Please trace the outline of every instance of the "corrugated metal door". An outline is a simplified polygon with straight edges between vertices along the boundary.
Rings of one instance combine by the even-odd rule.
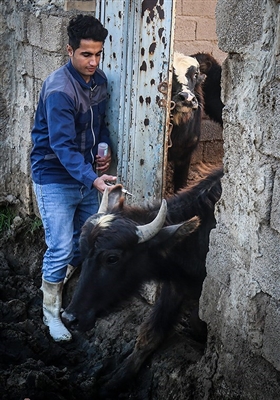
[[[117,155],[116,170],[118,181],[124,185],[134,196],[131,201],[137,203],[149,202],[155,199],[160,199],[164,190],[166,153],[165,149],[167,140],[165,132],[168,121],[169,110],[164,106],[168,103],[170,88],[165,95],[158,90],[158,85],[164,81],[170,83],[163,88],[170,87],[171,75],[169,70],[170,58],[173,48],[173,23],[175,8],[172,0],[149,0],[121,1],[117,0],[105,1],[101,0],[97,5],[96,15],[102,21],[109,32],[108,38],[105,43],[105,55],[102,67],[108,78],[109,84],[109,106],[107,117],[114,144],[114,148]]]

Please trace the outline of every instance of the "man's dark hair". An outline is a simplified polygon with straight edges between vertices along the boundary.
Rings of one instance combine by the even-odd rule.
[[[67,28],[67,31],[69,39],[69,45],[75,50],[80,47],[80,43],[81,39],[90,39],[94,41],[100,42],[104,42],[108,34],[107,28],[104,28],[100,21],[94,17],[89,15],[83,15],[79,14],[76,18],[71,19]]]

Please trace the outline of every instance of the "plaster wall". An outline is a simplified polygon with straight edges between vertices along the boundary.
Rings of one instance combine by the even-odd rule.
[[[48,13],[49,5],[39,3],[32,8],[28,1],[19,2],[13,1],[1,1],[0,6],[0,26],[2,51],[0,65],[1,76],[0,103],[1,117],[0,121],[1,137],[0,172],[2,177],[0,187],[1,199],[9,194],[10,199],[20,200],[22,212],[32,213],[33,205],[30,172],[29,154],[31,145],[30,136],[35,111],[42,83],[49,73],[63,64],[65,60],[65,29],[69,16],[64,13],[57,8],[57,12]],[[45,11],[42,14],[40,7]]]
[[[209,333],[208,351],[211,351],[212,368],[214,384],[211,389],[219,397],[245,399],[275,399],[279,397],[280,381],[280,339],[279,335],[280,317],[280,261],[279,242],[280,238],[278,205],[280,200],[279,177],[280,143],[279,138],[280,116],[279,45],[279,1],[269,0],[264,1],[242,0],[219,0],[217,4],[217,31],[220,49],[229,54],[223,65],[223,100],[226,105],[223,113],[224,123],[224,163],[223,194],[216,210],[217,228],[211,232],[211,242],[207,260],[207,275],[201,300],[201,317],[208,323]]]

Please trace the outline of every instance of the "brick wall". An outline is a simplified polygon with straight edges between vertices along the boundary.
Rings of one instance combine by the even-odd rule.
[[[216,34],[216,25],[215,12],[217,0],[176,0],[175,36],[174,49],[187,55],[199,52],[206,52],[211,54],[222,64],[227,55],[218,48],[218,42]],[[202,124],[202,130],[201,139],[198,147],[192,158],[192,169],[195,170],[195,165],[201,162],[216,164],[221,164],[223,157],[223,140],[221,127],[204,116]]]
[[[192,54],[198,52],[210,52],[219,62],[223,62],[226,56],[226,54],[219,49],[217,43],[216,28],[215,11],[217,0],[176,0],[176,7],[175,30],[175,44],[174,49],[185,54]]]

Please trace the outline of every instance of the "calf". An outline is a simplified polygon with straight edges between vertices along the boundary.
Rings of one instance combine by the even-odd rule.
[[[174,53],[172,87],[172,100],[174,107],[172,111],[171,120],[173,127],[170,136],[170,146],[168,150],[168,160],[172,162],[174,166],[173,180],[174,192],[185,186],[187,180],[191,158],[193,152],[197,146],[201,135],[201,123],[203,102],[202,85],[205,75],[200,73],[199,62],[194,58],[176,52]]]
[[[206,75],[206,78],[202,86],[204,98],[204,112],[208,115],[210,119],[218,123],[223,127],[222,112],[224,105],[221,100],[221,66],[213,56],[207,53],[197,53],[190,56],[196,58],[199,63],[200,67],[200,71]]]
[[[214,207],[221,194],[221,178],[223,174],[221,169],[213,171],[194,185],[163,201],[161,207],[157,204],[145,208],[125,205],[121,193],[122,186],[118,185],[104,194],[99,212],[88,219],[83,228],[81,236],[81,249],[84,259],[80,277],[71,302],[63,314],[63,322],[71,329],[75,327],[81,330],[87,330],[93,327],[97,318],[113,310],[119,304],[137,293],[143,283],[153,280],[163,283],[160,296],[155,304],[149,317],[142,325],[133,351],[117,369],[103,379],[103,393],[113,392],[122,384],[136,374],[145,360],[159,345],[178,320],[183,300],[198,300],[201,294],[202,284],[206,274],[205,261],[209,243],[209,233],[215,226]]]

